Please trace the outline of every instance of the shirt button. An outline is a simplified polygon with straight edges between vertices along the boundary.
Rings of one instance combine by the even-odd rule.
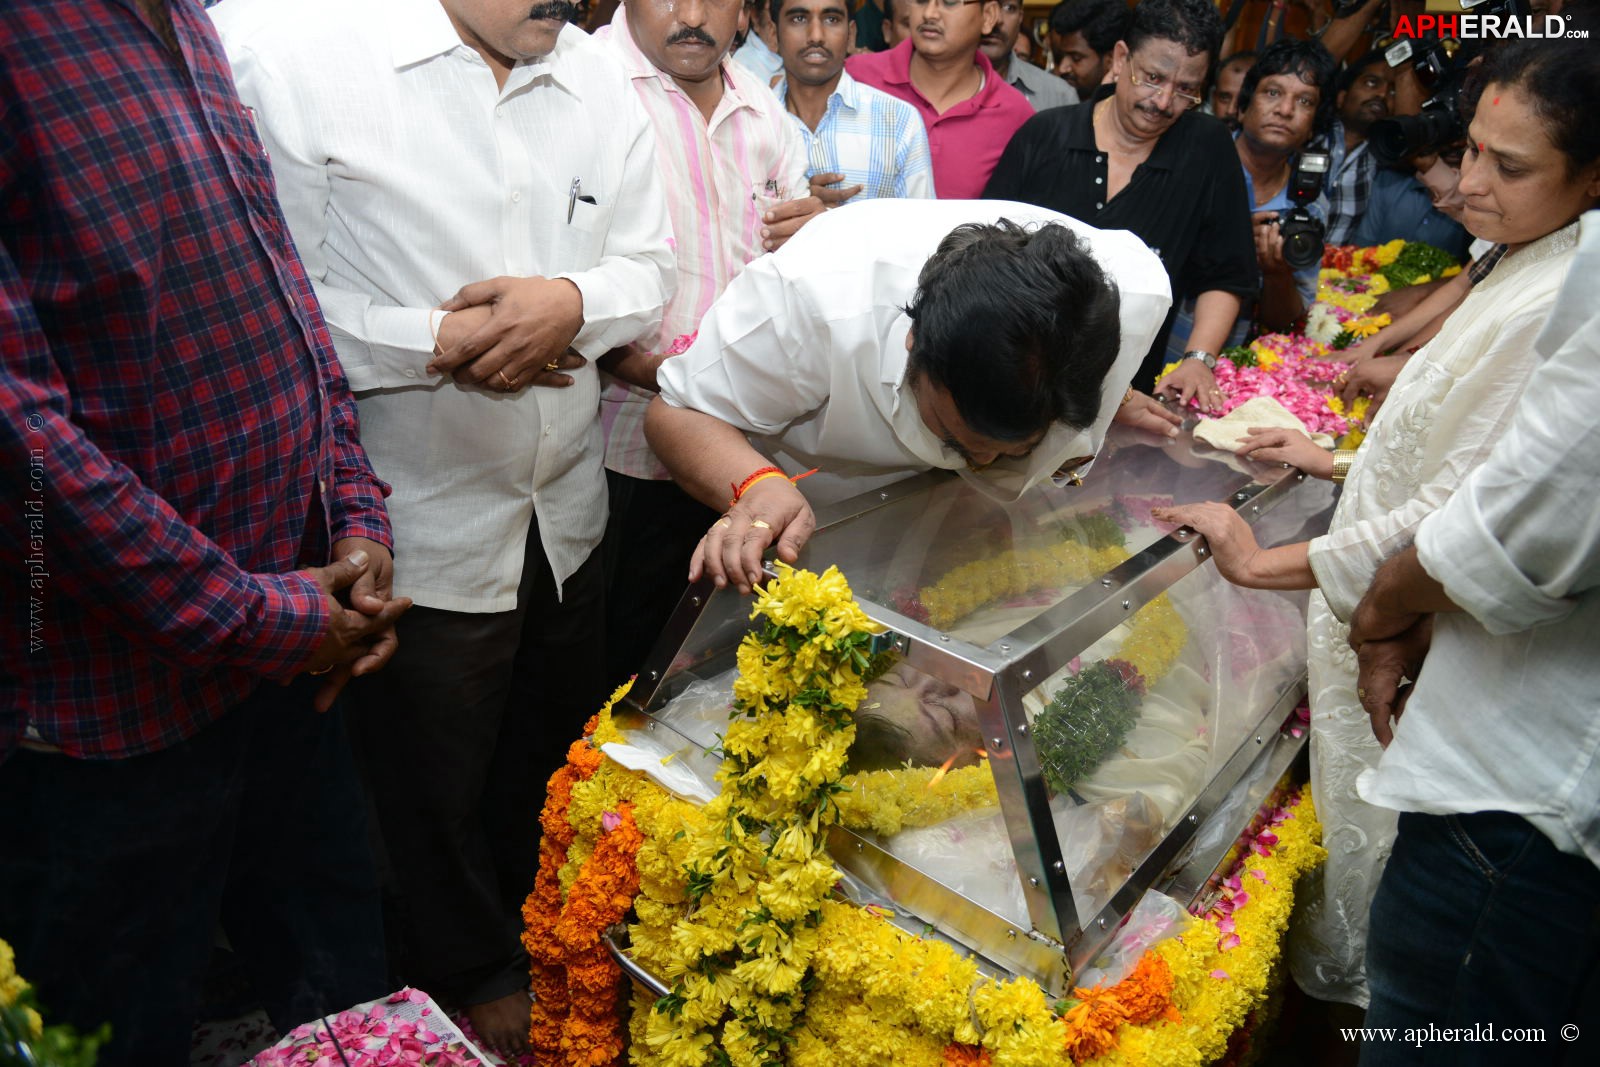
[[[514,202],[520,202],[521,196],[520,191],[513,191],[510,198]]]
[[[1094,158],[1096,163],[1103,163],[1105,158],[1103,155],[1098,155]]]
[[[553,428],[551,427],[546,427],[543,432],[545,436],[549,436],[552,432]]]
[[[1096,202],[1096,209],[1103,209],[1104,205],[1103,202]]]
[[[405,376],[409,378],[414,378],[417,376],[417,372],[414,369],[408,368],[404,372]]]
[[[504,117],[504,106],[497,106],[495,109],[495,115],[498,117]]]

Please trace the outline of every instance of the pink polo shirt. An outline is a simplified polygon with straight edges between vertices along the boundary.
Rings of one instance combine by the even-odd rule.
[[[980,51],[976,52],[976,63],[984,75],[983,86],[975,96],[939,114],[911,82],[909,68],[914,44],[907,39],[889,51],[857,54],[846,59],[846,68],[853,78],[914,105],[927,131],[936,195],[942,199],[978,199],[1010,138],[1035,113],[1025,97],[996,74],[988,58]]]

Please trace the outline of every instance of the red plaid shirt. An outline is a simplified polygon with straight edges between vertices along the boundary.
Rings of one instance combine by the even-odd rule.
[[[26,726],[73,757],[112,758],[159,750],[194,734],[266,680],[288,678],[309,658],[327,623],[321,590],[294,569],[327,562],[333,539],[360,535],[391,544],[380,483],[358,444],[355,406],[278,206],[268,161],[208,19],[196,0],[171,0],[172,21],[184,58],[170,54],[132,0],[6,0],[0,14],[0,350],[0,758]]]

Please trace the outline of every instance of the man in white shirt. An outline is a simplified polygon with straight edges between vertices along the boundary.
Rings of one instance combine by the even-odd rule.
[[[656,133],[656,165],[667,191],[678,265],[678,284],[656,333],[605,358],[601,411],[611,516],[606,533],[608,671],[616,682],[638,671],[685,588],[681,579],[693,547],[710,516],[678,487],[644,440],[644,414],[655,391],[657,368],[687,345],[707,307],[746,263],[782,243],[823,206],[809,192],[805,146],[768,84],[726,56],[741,14],[741,0],[707,0],[689,5],[668,0],[625,0],[610,25],[597,32],[620,60]]]
[[[1354,615],[1351,638],[1361,657],[1360,696],[1386,752],[1357,782],[1363,799],[1401,811],[1399,835],[1374,899],[1367,957],[1373,999],[1364,1025],[1420,1028],[1487,1025],[1529,1028],[1593,1042],[1600,946],[1600,661],[1600,515],[1593,498],[1600,481],[1600,377],[1600,211],[1583,218],[1579,250],[1550,320],[1534,346],[1544,361],[1530,378],[1507,434],[1443,507],[1421,522],[1415,544],[1383,565]],[[1397,1046],[1371,1046],[1375,1062],[1399,1062]],[[1402,675],[1418,679],[1408,699],[1397,695]]]
[[[1127,386],[1170,304],[1170,287],[1154,253],[1126,231],[1102,231],[1047,209],[1001,201],[874,200],[835,209],[809,225],[777,254],[752,263],[710,309],[689,352],[665,365],[646,427],[651,443],[687,491],[727,513],[709,528],[690,571],[747,589],[759,578],[761,553],[776,540],[780,557],[792,562],[815,525],[808,499],[837,501],[908,472],[932,467],[954,470],[992,495],[1013,499],[1043,478],[1075,479],[1088,469],[1113,417],[1165,433],[1178,420]],[[818,467],[801,490],[768,470],[775,465],[787,476]]]
[[[352,722],[399,897],[406,979],[464,1006],[487,1043],[509,1051],[527,1044],[527,961],[520,945],[519,905],[533,880],[542,785],[603,694],[603,589],[598,547],[605,521],[597,373],[589,361],[656,328],[672,279],[669,227],[649,122],[609,52],[566,23],[569,3],[511,4],[478,0],[229,0],[214,10],[244,101],[254,109],[293,237],[304,258],[359,406],[363,441],[381,477],[393,484],[394,586],[417,602],[387,683],[352,687]]]

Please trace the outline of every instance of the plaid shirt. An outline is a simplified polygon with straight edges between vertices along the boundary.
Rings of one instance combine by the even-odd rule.
[[[856,81],[843,70],[815,132],[791,110],[788,116],[806,144],[808,159],[807,179],[818,173],[842,173],[841,188],[859,184],[864,187],[854,200],[890,197],[934,198],[930,152],[922,121],[915,108],[901,100]],[[786,79],[773,89],[788,110]]]
[[[78,758],[124,757],[166,748],[194,734],[246,696],[260,680],[290,678],[321,640],[327,616],[319,586],[293,569],[327,562],[332,539],[362,535],[389,544],[382,486],[358,445],[355,408],[279,209],[266,155],[232,84],[229,66],[198,0],[170,0],[182,60],[168,52],[133,0],[81,4],[10,0],[0,14],[0,329],[0,456],[8,519],[0,524],[0,758],[23,731]]]
[[[1346,149],[1345,129],[1340,121],[1336,120],[1326,138],[1330,154],[1330,167],[1324,184],[1329,206],[1325,240],[1330,246],[1347,244],[1366,211],[1370,197],[1376,163],[1365,140],[1353,149]]]

